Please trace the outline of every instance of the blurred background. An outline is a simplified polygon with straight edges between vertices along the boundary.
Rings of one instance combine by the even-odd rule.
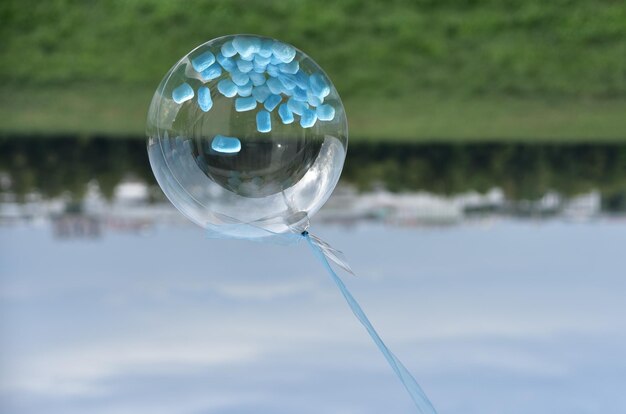
[[[318,234],[345,252],[359,277],[345,280],[391,347],[417,378],[441,414],[536,413],[622,413],[626,411],[626,283],[623,251],[626,244],[626,4],[612,0],[307,1],[138,1],[4,0],[0,5],[0,346],[0,412],[5,413],[363,413],[412,413],[410,400],[305,246],[279,246],[209,239],[171,207],[155,183],[147,158],[144,133],[147,108],[161,76],[181,57],[200,43],[225,34],[256,33],[290,42],[314,58],[328,73],[345,102],[350,128],[350,144],[342,179],[331,200],[313,220]]]

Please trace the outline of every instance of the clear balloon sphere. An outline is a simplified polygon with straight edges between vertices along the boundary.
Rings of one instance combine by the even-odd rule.
[[[274,39],[253,35],[233,35],[208,41],[190,52],[171,68],[160,83],[151,102],[147,121],[148,151],[151,165],[157,181],[170,201],[186,216],[197,224],[227,237],[256,238],[278,233],[299,232],[307,229],[309,219],[326,202],[339,179],[347,150],[348,132],[345,111],[336,89],[326,74],[309,56],[292,46]]]

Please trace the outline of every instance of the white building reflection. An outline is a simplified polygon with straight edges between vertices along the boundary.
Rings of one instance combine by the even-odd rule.
[[[340,186],[315,218],[315,223],[331,223],[349,226],[364,222],[379,222],[388,225],[405,227],[428,226],[451,226],[476,221],[495,220],[501,217],[515,217],[525,219],[540,219],[589,220],[602,215],[601,193],[594,191],[571,198],[565,198],[557,193],[549,192],[539,199],[514,201],[507,198],[501,189],[494,188],[485,193],[471,192],[449,196],[442,196],[426,192],[404,193],[392,193],[383,189],[361,194],[352,187]],[[91,183],[81,201],[75,201],[68,197],[46,199],[38,194],[31,194],[19,203],[12,194],[0,194],[0,225],[23,223],[35,225],[51,223],[56,238],[98,238],[104,232],[123,232],[138,233],[147,231],[157,223],[174,223],[185,225],[190,223],[176,211],[157,189],[139,181],[125,181],[116,186],[112,199],[108,200],[101,193],[96,182]]]

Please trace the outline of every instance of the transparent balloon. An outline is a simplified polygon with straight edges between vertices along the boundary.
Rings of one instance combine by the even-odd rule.
[[[168,198],[183,214],[197,224],[223,236],[253,238],[289,232],[300,233],[308,227],[309,219],[325,203],[338,181],[343,165],[347,148],[348,132],[345,111],[336,89],[324,71],[308,56],[291,45],[269,38],[253,35],[235,35],[214,39],[194,49],[171,68],[158,87],[151,102],[147,121],[148,151],[151,165],[158,182]]]

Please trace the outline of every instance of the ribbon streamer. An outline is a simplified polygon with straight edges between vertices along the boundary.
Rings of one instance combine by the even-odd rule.
[[[352,274],[353,273],[340,252],[318,238],[305,231],[301,234],[308,243],[314,254],[319,260],[325,268],[339,289],[355,316],[367,331],[370,336],[408,392],[420,414],[437,414],[435,409],[415,379],[405,367],[389,349],[382,340],[358,303],[354,298],[339,276],[335,273],[330,264],[329,259],[345,270]]]
[[[437,414],[435,409],[417,382],[407,369],[389,349],[383,341],[359,305],[341,279],[332,268],[331,262],[350,274],[354,274],[342,252],[334,248],[320,238],[310,234],[307,230],[302,231],[293,227],[291,232],[283,233],[275,233],[268,230],[261,224],[263,220],[259,220],[251,223],[243,223],[226,215],[219,216],[224,223],[221,227],[229,227],[230,231],[242,230],[251,227],[266,233],[267,237],[257,238],[249,238],[248,240],[260,242],[271,242],[279,244],[291,244],[296,243],[304,238],[311,248],[314,254],[322,264],[337,286],[351,309],[353,313],[366,330],[374,342],[406,389],[418,410],[419,414]],[[208,238],[232,238],[215,229],[206,226]]]

